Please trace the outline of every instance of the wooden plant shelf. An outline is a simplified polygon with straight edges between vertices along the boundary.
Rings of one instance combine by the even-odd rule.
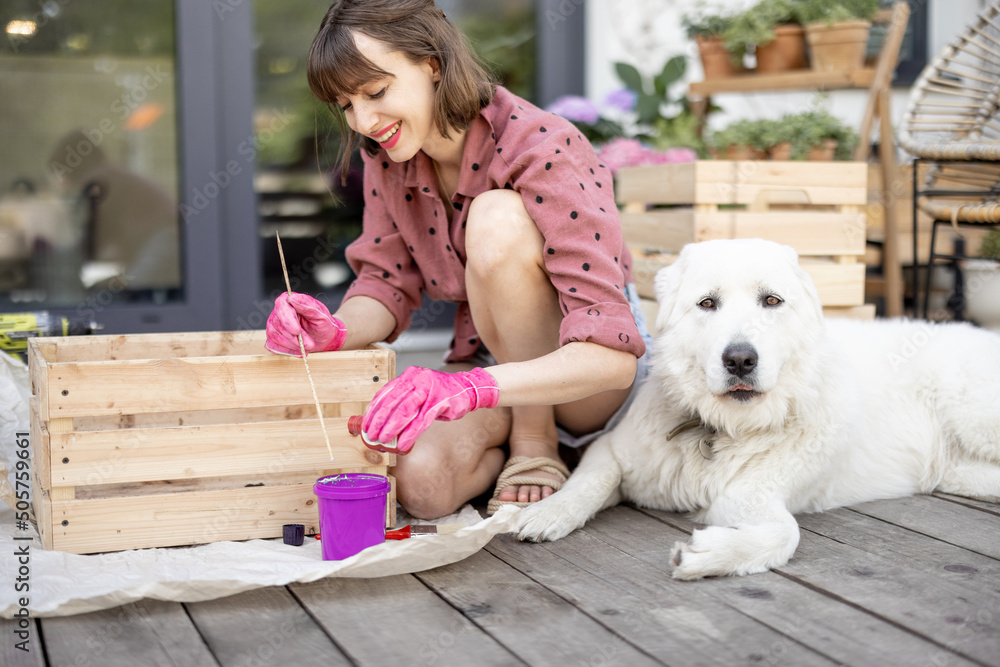
[[[754,73],[690,83],[689,92],[696,96],[706,96],[723,93],[738,93],[816,89],[827,90],[851,88],[869,88],[875,80],[876,69],[872,68],[865,68],[856,70],[825,72],[806,69],[768,74],[758,74]]]

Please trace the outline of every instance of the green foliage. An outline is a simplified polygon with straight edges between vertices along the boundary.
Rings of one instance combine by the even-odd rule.
[[[667,61],[660,73],[654,76],[652,81],[646,80],[636,68],[629,64],[620,62],[615,64],[616,73],[627,88],[637,94],[635,109],[637,113],[639,122],[645,124],[654,124],[661,116],[661,105],[671,102],[669,91],[671,85],[681,80],[686,70],[686,56],[675,56]]]
[[[681,81],[686,71],[687,60],[685,56],[680,55],[669,59],[658,74],[650,78],[645,77],[634,67],[626,63],[616,63],[615,70],[624,85],[637,94],[635,108],[638,124],[649,127],[649,131],[641,131],[634,137],[660,150],[672,147],[688,147],[704,153],[704,145],[698,133],[699,119],[692,111],[685,95],[673,100],[669,91],[673,85]],[[664,115],[664,108],[681,107],[676,115]],[[623,136],[622,131],[616,136]],[[613,125],[609,120],[604,122]]]
[[[982,240],[979,251],[981,257],[1000,260],[1000,229],[994,228],[989,230]]]
[[[720,151],[731,145],[745,145],[765,152],[781,143],[788,142],[791,146],[791,160],[804,160],[811,149],[821,147],[827,139],[837,141],[835,160],[850,160],[859,140],[856,132],[825,111],[809,111],[795,114],[787,114],[776,120],[739,120],[712,134],[707,140],[708,144]]]
[[[872,21],[878,10],[878,0],[798,0],[799,10],[799,16],[802,23],[822,22],[831,23],[838,21],[857,19]]]
[[[771,135],[775,121],[763,120],[750,120],[744,119],[735,121],[726,127],[711,134],[705,141],[708,145],[720,151],[730,146],[747,146],[765,151],[770,147],[767,143]]]
[[[682,23],[688,37],[692,39],[697,37],[708,38],[722,35],[728,27],[732,20],[732,14],[718,13],[708,9],[703,5],[699,5],[694,12],[683,14]]]
[[[800,3],[795,0],[761,0],[761,2],[734,16],[722,34],[725,46],[732,53],[742,53],[752,46],[761,46],[773,41],[775,37],[774,28],[779,25],[793,23],[800,23]]]

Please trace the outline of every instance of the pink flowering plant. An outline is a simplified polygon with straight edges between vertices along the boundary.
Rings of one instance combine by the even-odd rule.
[[[686,59],[683,55],[669,59],[660,72],[652,77],[645,77],[633,66],[626,63],[615,63],[616,74],[626,87],[610,92],[599,106],[584,97],[566,96],[558,99],[547,109],[572,121],[595,146],[602,161],[614,172],[620,167],[695,160],[706,149],[697,132],[699,119],[692,113],[686,96],[671,97],[671,87],[682,79],[686,69]]]

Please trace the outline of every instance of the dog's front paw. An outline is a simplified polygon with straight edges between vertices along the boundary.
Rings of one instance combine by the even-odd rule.
[[[692,580],[710,576],[743,575],[766,571],[769,566],[761,564],[756,558],[747,559],[741,552],[739,529],[714,526],[695,531],[687,542],[677,542],[671,552],[672,576],[677,579]]]
[[[520,540],[525,541],[552,541],[560,539],[585,523],[586,517],[581,521],[574,511],[571,504],[564,501],[558,492],[521,510],[516,531]]]

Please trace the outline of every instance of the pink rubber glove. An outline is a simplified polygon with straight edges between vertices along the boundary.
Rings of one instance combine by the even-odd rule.
[[[365,413],[362,428],[363,439],[370,448],[385,452],[387,444],[397,438],[396,452],[403,454],[408,453],[421,433],[435,420],[450,421],[458,419],[475,409],[496,407],[499,400],[499,389],[495,379],[481,367],[466,372],[446,373],[420,367],[409,367],[397,378],[391,381],[376,394]]]
[[[331,315],[328,309],[319,301],[307,295],[294,292],[290,295],[284,292],[276,298],[274,308],[268,319],[266,327],[266,349],[274,353],[301,356],[297,335],[301,332],[306,353],[338,350],[342,347],[347,335],[345,326],[341,321]]]

